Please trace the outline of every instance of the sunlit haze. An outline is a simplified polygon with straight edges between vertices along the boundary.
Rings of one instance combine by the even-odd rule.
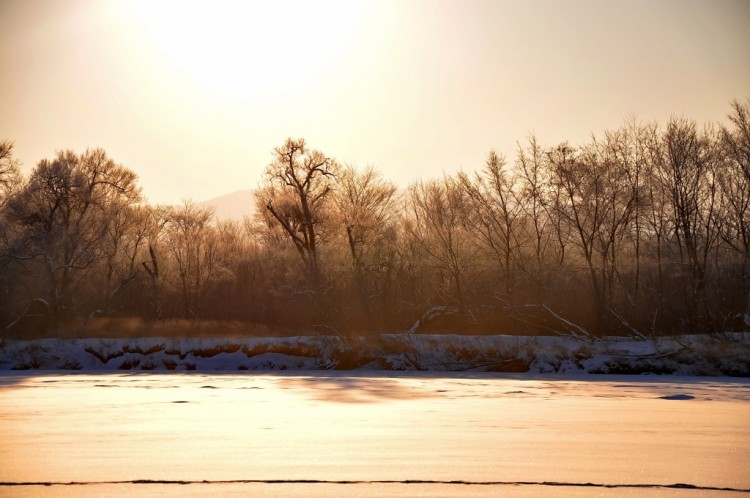
[[[174,203],[189,197],[200,201],[257,185],[274,149],[288,137],[304,137],[310,145],[343,162],[376,166],[386,177],[403,185],[418,178],[480,168],[488,150],[495,148],[514,158],[516,143],[534,131],[542,144],[586,142],[592,134],[620,126],[628,115],[664,122],[675,113],[703,123],[724,120],[731,100],[750,97],[750,3],[745,0],[593,1],[305,1],[82,1],[0,0],[0,139],[12,140],[25,172],[60,149],[104,148],[112,158],[138,173],[146,198],[152,203]]]

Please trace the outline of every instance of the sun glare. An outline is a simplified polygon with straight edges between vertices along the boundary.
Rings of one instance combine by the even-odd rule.
[[[310,2],[288,0],[269,2],[222,1],[209,3],[194,1],[161,1],[128,3],[136,30],[148,38],[140,42],[147,45],[163,67],[190,81],[202,91],[232,99],[270,99],[303,91],[311,85],[334,76],[338,67],[342,65],[357,42],[357,35],[365,18],[365,3],[344,1]]]

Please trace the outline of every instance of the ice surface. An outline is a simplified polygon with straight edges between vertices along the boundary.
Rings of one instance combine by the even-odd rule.
[[[482,373],[447,374],[398,372],[245,374],[168,373],[156,374],[109,373],[46,374],[11,372],[0,375],[0,481],[6,483],[100,483],[74,486],[0,486],[0,496],[92,496],[104,494],[193,496],[230,493],[272,496],[499,496],[724,496],[719,488],[750,490],[750,380],[725,378],[602,376],[578,378]],[[644,486],[671,486],[681,482],[701,489]],[[137,480],[165,481],[161,484],[135,484]],[[588,483],[615,488],[567,486]],[[413,480],[426,481],[419,485],[406,484]]]

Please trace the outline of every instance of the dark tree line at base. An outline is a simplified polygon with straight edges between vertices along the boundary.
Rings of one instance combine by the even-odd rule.
[[[630,120],[582,145],[541,146],[533,135],[519,145],[512,160],[493,150],[479,170],[420,181],[401,190],[373,169],[343,165],[299,139],[290,139],[275,149],[261,186],[247,202],[256,204],[256,215],[241,222],[214,219],[212,210],[188,201],[176,206],[152,206],[143,200],[135,173],[111,160],[102,149],[58,152],[54,158],[41,160],[26,178],[21,174],[10,141],[0,142],[0,337],[88,334],[105,322],[137,336],[139,330],[122,324],[182,320],[182,324],[237,322],[275,333],[319,332],[346,335],[412,330],[430,332],[603,335],[659,335],[743,330],[750,326],[750,100],[733,102],[727,122],[703,125],[677,117],[663,125]]]

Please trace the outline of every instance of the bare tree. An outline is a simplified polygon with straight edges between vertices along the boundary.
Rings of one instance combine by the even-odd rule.
[[[602,150],[596,144],[577,151],[564,144],[548,152],[553,170],[553,182],[559,186],[565,195],[558,207],[558,214],[571,228],[575,236],[573,240],[585,260],[596,307],[596,329],[602,334],[606,329],[612,296],[614,279],[617,269],[617,245],[627,225],[633,206],[632,196],[622,181],[623,169],[601,154]]]
[[[70,151],[59,151],[53,161],[42,160],[32,172],[26,185],[11,201],[9,207],[11,219],[20,227],[16,237],[11,244],[11,255],[27,272],[43,282],[44,293],[33,298],[29,304],[35,303],[42,306],[50,330],[58,332],[65,319],[80,316],[83,310],[77,310],[76,296],[94,264],[106,257],[105,240],[112,221],[107,208],[114,203],[127,204],[139,200],[140,192],[136,184],[136,175],[126,168],[115,163],[99,148],[78,155]]]
[[[9,141],[0,141],[0,320],[5,321],[8,314],[6,310],[10,307],[19,284],[18,279],[9,264],[9,243],[13,237],[12,233],[18,230],[18,226],[7,216],[6,209],[11,199],[20,189],[23,180],[19,170],[18,162],[13,156],[13,143]]]
[[[631,287],[623,283],[623,289],[633,309],[637,309],[641,292],[642,245],[646,224],[645,210],[649,204],[648,188],[649,178],[649,138],[656,128],[652,125],[644,125],[638,122],[635,116],[631,116],[620,129],[606,132],[600,146],[608,164],[612,164],[612,173],[617,175],[616,181],[619,187],[620,206],[630,207],[629,226],[624,234],[630,243],[631,257],[634,267]],[[625,253],[618,249],[616,253]]]
[[[640,220],[638,216],[638,202],[641,185],[641,169],[643,165],[638,150],[634,150],[628,132],[607,132],[602,142],[594,142],[591,158],[601,172],[603,184],[601,204],[603,208],[603,220],[596,239],[595,247],[601,261],[601,270],[607,296],[607,305],[612,307],[614,298],[614,287],[617,282],[623,283],[620,287],[630,299],[632,305],[636,302],[628,292],[628,288],[622,281],[619,261],[625,254],[625,242],[634,238],[636,275],[637,280],[640,245]]]
[[[732,103],[733,113],[729,115],[730,122],[733,124],[733,129],[722,127],[722,136],[726,145],[730,161],[741,170],[748,181],[750,181],[750,98],[743,102],[735,99]]]
[[[17,193],[22,184],[22,177],[19,170],[18,161],[13,158],[13,150],[14,144],[9,141],[0,141],[0,263],[3,263],[5,258],[7,258],[7,244],[8,246],[11,231],[17,228],[5,214],[6,208],[10,201],[13,195]]]
[[[717,239],[718,229],[716,216],[717,194],[714,141],[708,132],[702,134],[697,131],[695,122],[673,118],[669,122],[662,140],[661,154],[657,157],[661,180],[669,197],[675,237],[679,251],[679,262],[685,276],[685,303],[688,316],[695,322],[713,329],[714,319],[706,291],[707,263],[709,255]]]
[[[490,253],[501,269],[503,281],[503,292],[507,298],[512,294],[514,284],[513,260],[519,259],[518,254],[519,244],[517,229],[521,208],[517,201],[517,196],[514,190],[515,178],[509,177],[505,169],[505,158],[492,149],[488,154],[483,170],[472,178],[461,172],[458,177],[468,196],[474,214],[469,219],[471,227],[481,243]]]
[[[182,298],[182,314],[184,318],[198,318],[201,314],[201,305],[204,291],[208,282],[213,278],[217,263],[217,242],[212,224],[214,213],[212,208],[201,208],[191,201],[185,201],[182,205],[171,209],[168,214],[165,229],[165,243],[174,261],[179,281],[178,285]]]
[[[146,209],[136,204],[140,198],[131,195],[118,199],[114,199],[103,207],[103,215],[109,219],[102,242],[102,248],[103,256],[100,262],[101,268],[99,272],[102,283],[96,293],[100,304],[93,314],[99,315],[112,315],[119,307],[115,303],[124,292],[140,275],[138,261],[137,261],[147,237],[148,229],[148,219]]]
[[[408,209],[409,215],[406,226],[411,236],[428,257],[436,272],[446,278],[450,292],[446,297],[450,297],[457,307],[461,322],[465,319],[468,309],[466,278],[470,268],[473,250],[467,222],[469,214],[468,200],[464,190],[458,181],[447,176],[441,180],[424,183],[419,182],[409,187]]]
[[[266,210],[281,227],[296,249],[303,263],[310,282],[315,291],[320,290],[321,280],[319,257],[320,228],[325,218],[325,205],[333,187],[333,182],[338,169],[336,161],[317,150],[308,149],[304,139],[296,140],[289,138],[283,146],[274,149],[274,160],[266,169],[266,186],[255,193],[257,202]]]
[[[0,141],[0,214],[1,216],[11,197],[19,188],[22,182],[22,178],[19,169],[18,161],[13,156],[13,151],[14,143],[7,141]]]
[[[361,298],[366,305],[366,291],[365,276],[374,274],[387,262],[380,259],[379,249],[392,231],[394,218],[397,213],[395,202],[397,189],[394,184],[383,179],[374,168],[369,167],[361,171],[352,166],[346,166],[338,177],[338,187],[333,200],[342,223],[351,260],[355,282]]]
[[[150,295],[148,300],[151,305],[151,311],[152,317],[161,320],[163,315],[161,287],[161,272],[160,267],[159,248],[164,237],[165,227],[170,218],[171,207],[163,206],[149,206],[144,209],[143,214],[146,227],[146,240],[148,244],[148,259],[141,260],[141,265],[149,277],[149,287]]]
[[[516,201],[523,214],[520,221],[523,238],[531,243],[534,264],[530,266],[524,262],[521,267],[526,270],[527,276],[538,278],[547,261],[547,254],[550,249],[554,214],[550,212],[552,205],[551,201],[548,157],[538,143],[535,136],[531,135],[528,140],[528,146],[525,150],[519,144],[516,165],[518,173],[519,190],[515,194]],[[561,244],[561,252],[564,253],[564,244]]]
[[[720,164],[718,179],[722,195],[721,207],[722,211],[721,236],[723,241],[741,257],[740,279],[746,299],[743,321],[746,324],[750,323],[750,98],[744,102],[735,100],[732,104],[733,112],[728,116],[733,127],[722,126],[721,131],[723,160]]]

